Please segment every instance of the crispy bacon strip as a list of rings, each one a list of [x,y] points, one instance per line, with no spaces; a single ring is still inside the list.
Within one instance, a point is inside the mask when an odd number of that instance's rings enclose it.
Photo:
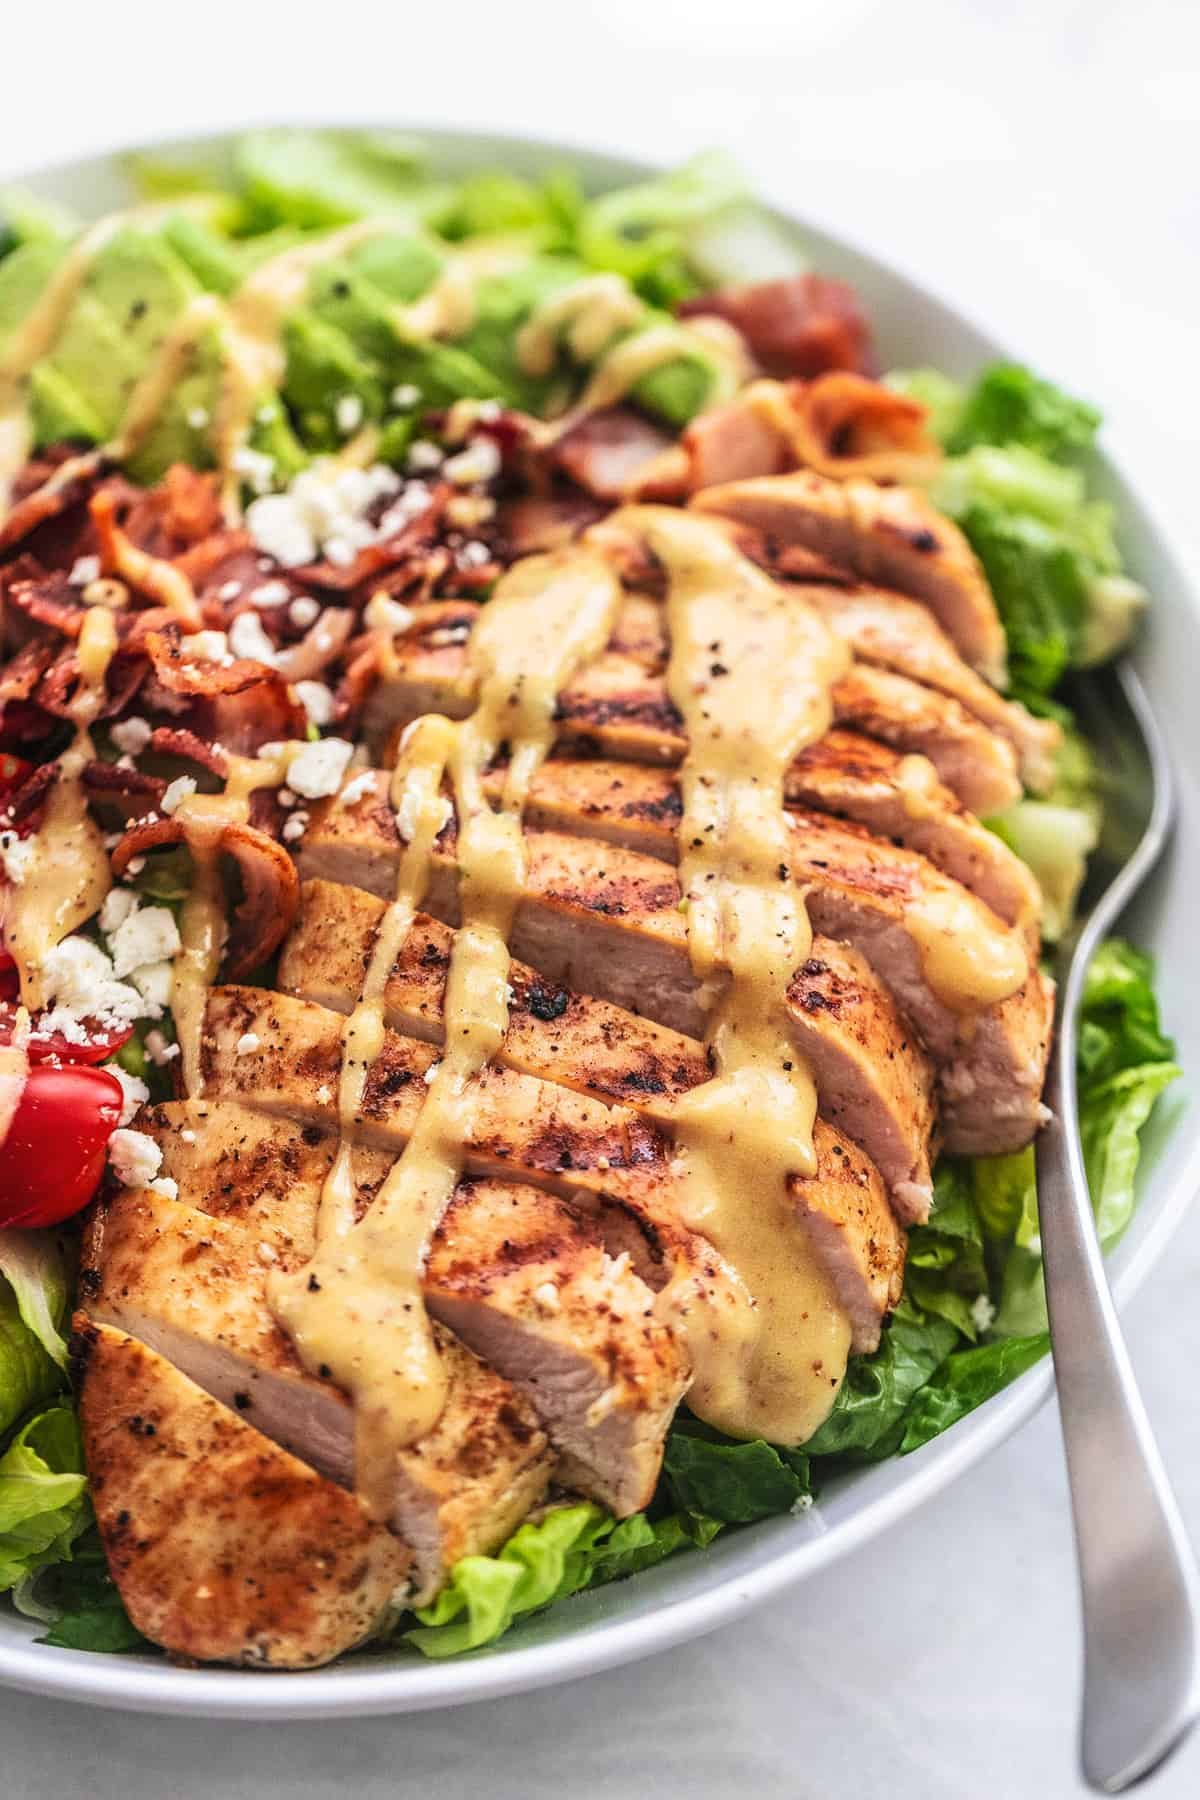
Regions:
[[[344,565],[321,561],[296,570],[295,574],[305,585],[340,592],[350,592],[384,571],[392,569],[427,550],[433,545],[447,503],[454,491],[448,483],[441,483],[431,489],[429,502],[424,511],[412,518],[395,533],[383,540],[360,549],[351,563]]]
[[[324,609],[302,639],[277,655],[275,667],[284,680],[290,683],[314,678],[340,656],[354,631],[357,619],[351,608],[330,606]]]
[[[831,369],[844,369],[872,375],[877,366],[870,326],[853,289],[840,281],[809,274],[719,290],[682,303],[677,312],[685,317],[714,313],[739,329],[757,361],[770,376],[811,378]]]
[[[100,450],[79,456],[68,456],[52,466],[48,459],[28,465],[42,478],[19,498],[0,524],[0,554],[28,537],[38,528],[84,501],[96,480],[111,466]]]
[[[584,415],[557,440],[553,447],[553,461],[584,491],[601,500],[616,501],[635,490],[648,498],[654,497],[654,483],[646,480],[656,466],[677,447],[673,438],[630,407],[612,407]]]
[[[200,630],[204,621],[190,581],[178,567],[137,547],[117,521],[118,498],[110,489],[102,489],[92,497],[89,510],[99,538],[102,565],[107,573],[118,575],[133,587],[169,609],[188,631]]]
[[[123,768],[96,759],[84,765],[81,778],[89,799],[114,804],[126,819],[139,819],[148,813],[157,812],[167,785],[163,779],[133,768]]]
[[[942,453],[928,429],[924,406],[852,371],[834,371],[805,384],[756,383],[746,393],[785,435],[794,461],[834,479],[856,478],[921,485],[935,472]]]
[[[158,727],[153,730],[149,746],[158,753],[178,757],[195,763],[222,779],[227,775],[229,766],[228,758],[221,746],[207,742],[186,728]]]
[[[237,864],[244,896],[235,908],[220,974],[223,981],[240,982],[271,957],[292,926],[299,902],[300,885],[295,866],[286,851],[269,836],[247,824],[236,822],[224,826],[218,848]],[[134,825],[126,831],[111,853],[112,872],[117,881],[124,877],[132,860],[154,850],[187,842],[184,821],[170,817]]]

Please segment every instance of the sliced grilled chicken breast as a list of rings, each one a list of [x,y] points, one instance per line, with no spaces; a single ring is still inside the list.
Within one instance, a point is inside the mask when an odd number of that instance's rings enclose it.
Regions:
[[[679,1222],[671,1171],[672,1147],[666,1135],[628,1108],[603,1105],[575,1092],[494,1064],[479,1079],[473,1094],[471,1129],[463,1148],[467,1175],[526,1181],[567,1198],[615,1199],[633,1209],[673,1264],[694,1269],[714,1260],[707,1246]],[[257,989],[213,989],[206,1011],[205,1095],[333,1129],[337,1118],[335,1098],[342,1051],[340,1015],[313,1004]],[[882,1182],[864,1157],[856,1162],[857,1190],[849,1206],[844,1181],[849,1145],[825,1124],[816,1137],[817,1173],[790,1182],[805,1217],[825,1217],[839,1233],[838,1281],[847,1290],[855,1270],[863,1291],[855,1316],[872,1320],[875,1337],[888,1301],[892,1272],[903,1264],[903,1236],[892,1219]],[[426,1091],[425,1074],[437,1059],[431,1046],[389,1033],[368,1077],[360,1112],[350,1128],[350,1141],[397,1155],[411,1133]],[[247,1035],[259,1041],[249,1053],[237,1047]]]
[[[332,1483],[353,1488],[354,1426],[352,1406],[338,1388],[305,1370],[265,1302],[266,1267],[289,1264],[286,1244],[275,1250],[267,1218],[214,1218],[184,1202],[127,1189],[108,1206],[90,1247],[88,1312],[92,1320],[126,1332],[185,1373],[196,1385]],[[414,1599],[435,1593],[450,1566],[463,1555],[487,1552],[505,1539],[546,1490],[555,1461],[534,1410],[514,1388],[443,1329],[437,1343],[449,1378],[447,1403],[434,1429],[398,1456],[390,1526],[410,1555]],[[317,1193],[306,1190],[310,1242]],[[262,1244],[274,1250],[274,1260],[264,1263]],[[218,1128],[242,1129],[222,1118]]]
[[[1017,751],[1024,786],[1035,792],[1043,792],[1053,779],[1055,754],[1062,736],[1054,721],[1035,718],[1024,706],[1004,698],[966,664],[929,610],[914,599],[882,589],[805,583],[804,597],[820,608],[833,628],[852,646],[857,657],[951,696],[983,723],[1009,741]]]
[[[878,486],[865,480],[836,481],[807,471],[712,486],[692,499],[693,508],[747,525],[785,543],[796,543],[854,571],[860,578],[912,595],[928,606],[967,661],[997,687],[1005,682],[1006,640],[984,575],[963,533],[914,488]]]
[[[937,996],[926,977],[916,935],[916,907],[946,899],[962,925],[998,941],[1001,921],[922,858],[816,815],[794,814],[792,877],[805,883],[814,926],[826,938],[847,938],[863,952],[952,1081],[944,1082],[946,1147],[959,1148],[958,1107],[970,1102],[970,1142],[977,1142],[983,1107],[995,1103],[994,1150],[1015,1149],[1028,1141],[1040,1117],[1040,1087],[1049,1027],[1050,991],[1035,968],[1013,997],[981,1013],[956,1013]],[[678,910],[680,891],[663,863],[616,846],[547,832],[528,832],[526,897],[518,910],[512,939],[514,952],[549,976],[699,1037],[704,1018],[686,954],[686,927]],[[300,871],[389,893],[400,840],[391,812],[375,799],[316,810],[300,851]],[[426,904],[433,915],[456,922],[457,892],[452,823],[440,838]],[[823,944],[815,959],[829,962]]]
[[[931,1195],[929,1164],[933,1129],[931,1072],[900,1024],[890,1000],[855,953],[821,939],[793,991],[793,1029],[816,1074],[822,1118],[862,1146],[888,1182],[898,1215],[905,1221],[926,1217]],[[509,972],[513,993],[508,1031],[497,1060],[501,1065],[626,1106],[641,1116],[670,1126],[672,1100],[708,1077],[707,1060],[698,1042],[610,1003],[579,994],[519,963]],[[343,1012],[351,1009],[384,904],[359,888],[317,880],[304,885],[300,918],[280,960],[280,987]],[[385,989],[386,1020],[392,1028],[430,1042],[441,1041],[444,990],[453,937],[444,924],[420,914]],[[600,940],[595,949],[600,972],[613,963]],[[682,974],[677,952],[666,946],[666,955],[675,957],[671,979]],[[672,940],[680,936],[677,914],[670,926]]]
[[[927,755],[948,787],[977,814],[1001,811],[1020,795],[1016,754],[1007,738],[996,733],[951,695],[869,663],[856,663],[832,690],[835,721],[904,752]],[[661,608],[638,597],[623,609],[609,650],[576,676],[560,696],[557,714],[560,741],[631,761],[672,764],[680,760],[686,748],[681,722],[667,692],[665,677],[667,646]],[[397,641],[386,673],[374,691],[363,721],[366,741],[379,755],[390,737],[426,711],[462,718],[472,709],[465,646],[479,609],[456,603],[437,612],[421,608],[418,623]]]
[[[79,1403],[94,1507],[108,1563],[133,1622],[151,1639],[179,1657],[275,1668],[305,1668],[328,1662],[372,1634],[407,1590],[413,1552],[386,1529],[369,1523],[356,1498],[271,1442],[152,1349],[120,1330],[80,1318],[74,1344],[80,1372]]]

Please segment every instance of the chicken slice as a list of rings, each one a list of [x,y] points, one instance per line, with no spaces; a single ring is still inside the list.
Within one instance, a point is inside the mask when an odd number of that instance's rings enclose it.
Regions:
[[[331,1661],[379,1629],[407,1587],[413,1553],[385,1528],[370,1524],[354,1496],[316,1473],[213,1398],[154,1350],[122,1331],[79,1317],[74,1345],[79,1371],[79,1406],[93,1503],[108,1565],[131,1619],[146,1636],[181,1658],[276,1668],[308,1668]]]
[[[952,642],[926,607],[908,597],[882,589],[806,583],[804,595],[823,612],[831,626],[852,646],[857,657],[950,696],[989,728],[1010,742],[1016,750],[1023,782],[1030,791],[1043,792],[1053,782],[1055,758],[1062,732],[1054,721],[1036,718],[1022,704],[1006,699],[964,662]]]
[[[668,1255],[690,1265],[710,1254],[679,1224],[671,1167],[673,1149],[666,1134],[628,1108],[606,1106],[567,1089],[493,1065],[475,1083],[470,1128],[463,1146],[467,1176],[527,1181],[569,1199],[590,1196],[594,1204],[613,1199],[631,1208]],[[342,1052],[342,1016],[310,1003],[253,989],[212,989],[206,1012],[204,1071],[207,1098],[228,1100],[332,1130],[338,1121],[335,1097]],[[432,1047],[389,1032],[369,1074],[361,1110],[347,1133],[351,1142],[397,1155],[413,1129],[426,1091],[424,1075],[437,1059]],[[850,1246],[866,1298],[860,1312],[875,1311],[876,1321],[888,1303],[879,1284],[879,1253],[902,1260],[902,1239],[888,1209],[884,1188],[876,1175],[869,1214]],[[827,1212],[844,1225],[845,1206],[839,1183],[848,1145],[827,1125],[814,1139],[818,1167],[814,1176],[792,1178],[806,1216]],[[258,1040],[253,1051],[237,1048],[248,1035]],[[918,1204],[915,1182],[909,1205]]]
[[[264,1286],[268,1266],[288,1266],[288,1250],[281,1236],[275,1244],[267,1210],[246,1220],[212,1217],[181,1200],[169,1202],[152,1193],[125,1190],[106,1208],[89,1244],[88,1313],[94,1321],[126,1331],[327,1481],[351,1490],[354,1478],[354,1409],[339,1388],[306,1371],[265,1303]],[[555,1461],[535,1412],[516,1389],[480,1361],[446,1329],[435,1327],[438,1349],[449,1377],[447,1403],[434,1429],[399,1455],[390,1527],[410,1554],[413,1597],[418,1602],[436,1593],[451,1565],[464,1555],[487,1552],[505,1539],[546,1492]],[[320,1184],[301,1189],[291,1208],[293,1224],[306,1198],[310,1241]],[[260,1245],[274,1251],[274,1262],[266,1263]]]
[[[787,778],[788,804],[855,822],[874,834],[922,854],[936,867],[964,885],[1007,922],[1035,927],[1042,899],[1033,873],[997,836],[979,823],[938,780],[932,765],[917,758],[903,758],[874,740],[836,729],[794,761]],[[533,828],[576,832],[673,860],[681,803],[674,771],[641,764],[559,756],[545,763],[532,782],[524,817]],[[497,789],[502,785],[502,771],[490,777]]]
[[[985,815],[1002,810],[1020,796],[1016,754],[1007,738],[995,732],[952,696],[870,663],[858,663],[834,686],[833,699],[836,723],[873,737],[900,751],[927,755],[943,781],[972,811]],[[625,760],[669,764],[678,762],[687,748],[680,719],[668,696],[665,675],[667,647],[661,610],[640,597],[622,611],[610,648],[573,679],[560,696],[557,716],[559,741]],[[397,641],[386,673],[374,691],[363,722],[366,741],[378,754],[390,736],[427,711],[461,718],[471,709],[465,644],[477,612],[456,606],[447,615],[452,622],[408,633]]]
[[[959,1104],[970,1101],[972,1144],[978,1137],[986,1104],[995,1103],[994,1151],[1021,1148],[1040,1121],[1040,1086],[1049,1027],[1050,989],[1034,969],[1011,999],[978,1014],[957,1015],[938,999],[924,978],[911,909],[916,898],[941,893],[998,949],[1000,921],[921,858],[814,815],[792,816],[796,847],[792,876],[814,884],[809,903],[815,926],[825,938],[861,936],[863,951],[922,1031],[953,1082],[943,1082],[947,1147],[956,1147]],[[620,847],[553,833],[528,831],[526,896],[518,908],[512,938],[513,952],[548,977],[699,1037],[705,1017],[689,965],[678,884],[664,864]],[[315,808],[300,851],[300,873],[389,893],[400,848],[394,817],[376,798]],[[431,913],[453,924],[457,918],[457,880],[451,824],[438,842],[425,903]],[[874,1044],[869,1053],[876,1069],[909,1037],[899,1030],[891,1044]],[[824,967],[832,961],[829,945],[823,943],[813,959]],[[910,1074],[904,1091],[918,1096],[924,1089]],[[943,937],[943,943],[962,942],[960,932]]]
[[[819,943],[794,988],[794,1031],[816,1075],[822,1116],[862,1146],[889,1183],[898,1215],[905,1221],[926,1217],[931,1193],[928,1158],[932,1131],[931,1076],[923,1058],[907,1043],[894,1010],[859,958],[841,946]],[[501,1065],[626,1106],[643,1117],[670,1126],[672,1100],[709,1077],[707,1058],[698,1042],[611,1003],[575,993],[517,963],[509,973],[513,992],[508,1032],[497,1058]],[[280,960],[280,987],[320,1004],[349,1012],[359,990],[384,902],[359,888],[317,880],[304,885],[300,918]],[[419,914],[385,988],[386,1023],[392,1028],[433,1043],[441,1039],[443,998],[454,934],[438,921]]]
[[[1005,683],[1006,639],[983,572],[963,533],[914,488],[882,487],[864,480],[837,481],[806,471],[734,482],[706,489],[691,501],[696,509],[747,525],[785,543],[797,543],[853,570],[860,578],[908,593],[928,606],[968,662],[997,687]]]

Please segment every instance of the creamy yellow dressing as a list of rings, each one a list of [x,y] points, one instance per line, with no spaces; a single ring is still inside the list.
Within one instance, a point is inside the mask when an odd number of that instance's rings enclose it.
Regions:
[[[171,1005],[178,1040],[184,1092],[190,1099],[202,1093],[201,1053],[207,991],[217,977],[227,931],[227,902],[220,864],[222,834],[228,826],[248,822],[251,794],[262,787],[278,787],[285,781],[288,762],[304,746],[286,743],[274,755],[251,758],[229,755],[224,791],[219,795],[191,794],[177,805],[173,817],[181,824],[193,861],[193,880],[181,910],[180,929],[181,947],[173,962]]]
[[[99,909],[111,885],[111,874],[102,834],[91,817],[81,777],[84,767],[96,755],[89,732],[104,701],[106,671],[117,646],[116,622],[110,609],[98,605],[86,613],[76,647],[80,680],[70,711],[76,729],[73,741],[58,759],[56,780],[50,790],[41,824],[34,837],[33,863],[25,880],[8,894],[4,938],[18,968],[22,1003],[33,1012],[47,1004],[43,967],[47,953]]]
[[[741,339],[727,327],[715,333],[708,328],[723,321],[692,321],[655,323],[616,343],[598,362],[577,405],[572,408],[571,416],[610,406],[625,397],[642,378],[674,360],[695,355],[699,348],[716,371],[705,405],[720,404],[736,391],[748,368]]]
[[[610,272],[585,276],[548,295],[534,310],[516,335],[515,346],[518,364],[525,373],[538,378],[550,374],[555,365],[560,338],[564,339],[575,360],[590,364],[618,333],[638,325],[647,307],[623,278]]]
[[[381,921],[360,999],[345,1028],[339,1098],[341,1143],[320,1203],[317,1251],[306,1269],[268,1281],[269,1301],[309,1369],[331,1375],[355,1400],[357,1489],[372,1517],[387,1517],[392,1507],[397,1452],[433,1427],[445,1401],[445,1380],[422,1298],[421,1281],[428,1240],[462,1173],[463,1144],[470,1138],[474,1082],[502,1045],[508,1022],[509,934],[527,872],[521,817],[530,781],[553,743],[556,698],[578,667],[599,653],[608,640],[620,601],[619,583],[605,563],[587,551],[524,559],[503,577],[472,634],[469,662],[477,709],[459,725],[435,716],[422,720],[406,744],[392,781],[391,799],[408,832],[395,899]],[[409,1142],[362,1220],[355,1225],[351,1133],[357,1121],[370,1068],[383,1046],[385,987],[424,890],[433,843],[447,816],[440,786],[445,771],[455,792],[461,921],[452,953],[444,1003],[444,1048]],[[482,777],[507,745],[509,759],[499,809],[493,811]]]

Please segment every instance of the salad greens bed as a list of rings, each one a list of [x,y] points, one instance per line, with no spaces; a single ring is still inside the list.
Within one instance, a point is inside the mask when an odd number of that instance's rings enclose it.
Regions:
[[[394,1633],[428,1657],[443,1657],[493,1642],[517,1619],[566,1595],[631,1574],[734,1527],[809,1507],[826,1482],[858,1466],[919,1449],[1028,1369],[1048,1350],[1033,1149],[1015,1155],[940,1163],[930,1223],[910,1231],[905,1294],[875,1353],[854,1359],[830,1416],[802,1450],[731,1441],[684,1414],[674,1424],[655,1501],[644,1513],[618,1523],[592,1503],[557,1507],[524,1524],[496,1555],[464,1558],[434,1604],[399,1620]],[[453,183],[432,180],[413,145],[379,137],[274,133],[247,138],[238,151],[232,192],[209,174],[142,162],[135,172],[144,191],[161,198],[204,192],[207,210],[175,222],[176,248],[204,283],[218,288],[288,236],[382,210],[450,242],[496,232],[520,235],[532,250],[526,283],[549,256],[623,275],[653,311],[716,284],[798,272],[798,252],[752,204],[724,158],[703,157],[679,172],[588,200],[568,173],[535,184],[496,170]],[[1110,508],[1088,496],[1084,465],[1100,416],[1018,365],[994,365],[968,388],[933,370],[899,372],[888,379],[924,403],[947,452],[932,497],[961,524],[987,571],[1008,636],[1014,696],[1065,726],[1055,790],[988,822],[1036,871],[1046,896],[1045,939],[1062,935],[1104,810],[1103,775],[1055,691],[1065,674],[1102,660],[1122,639],[1146,596],[1121,570]],[[62,1337],[72,1285],[72,1234],[0,1230],[0,1584],[22,1612],[45,1623],[47,1644],[110,1652],[150,1648],[125,1615],[93,1525]],[[1159,1019],[1149,958],[1115,939],[1099,951],[1089,974],[1078,1051],[1081,1131],[1100,1239],[1108,1250],[1133,1215],[1140,1133],[1159,1095],[1180,1074]],[[518,376],[510,354],[516,297],[502,289],[470,352],[427,344],[421,353],[443,359],[419,377],[425,387],[534,405],[539,397],[509,391]],[[0,206],[0,256],[65,236],[73,223],[23,200]],[[676,384],[639,398],[679,424],[695,409],[696,394]],[[309,409],[299,454],[323,448],[329,424]],[[391,421],[387,430],[406,445],[412,426]],[[136,1039],[121,1056],[144,1064]]]

